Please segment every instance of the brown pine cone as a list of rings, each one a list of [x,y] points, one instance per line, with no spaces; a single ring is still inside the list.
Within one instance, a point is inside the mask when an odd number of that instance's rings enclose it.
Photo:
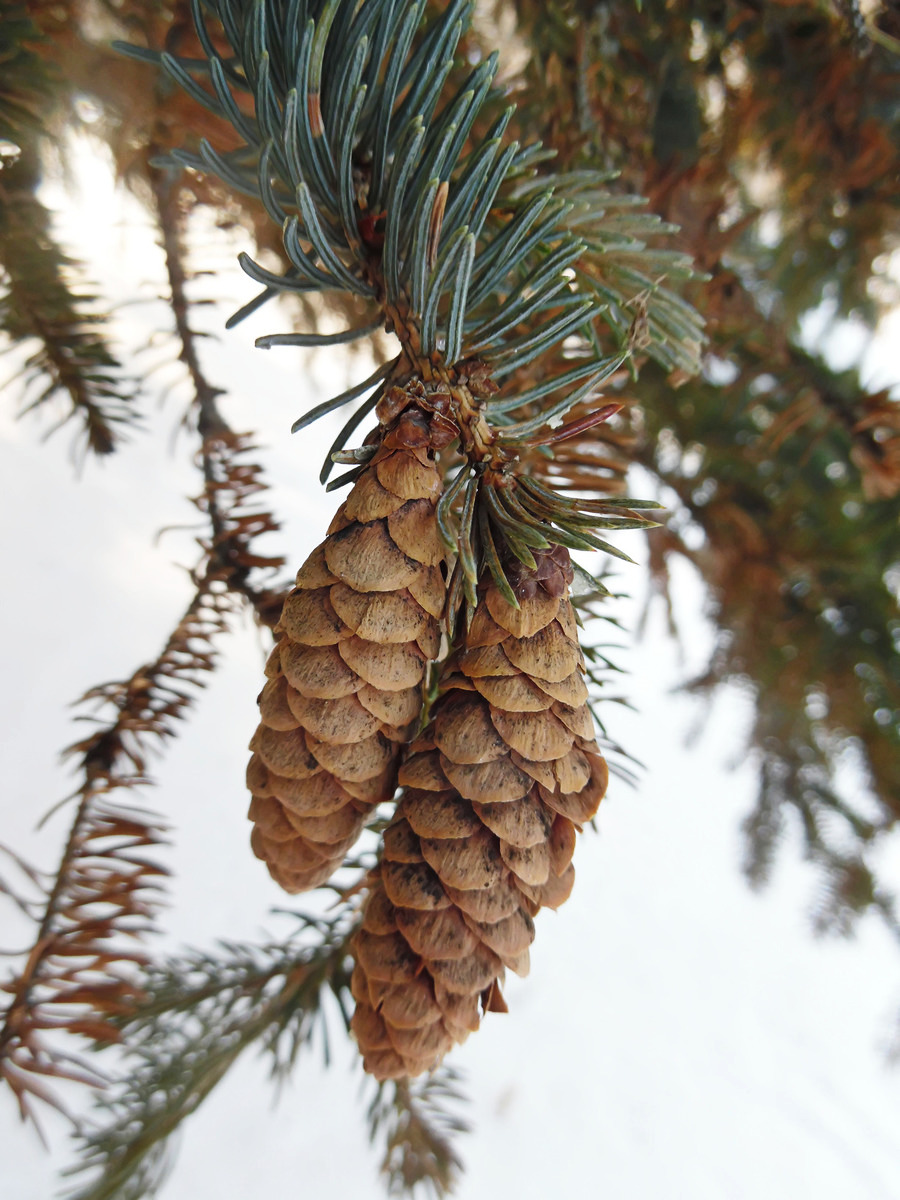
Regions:
[[[272,877],[290,893],[308,889],[326,882],[357,838],[373,807],[395,792],[400,745],[410,737],[421,712],[426,663],[437,655],[441,638],[439,622],[444,604],[443,551],[437,532],[434,509],[442,488],[433,453],[457,432],[442,416],[430,410],[414,389],[393,388],[385,400],[391,421],[378,449],[333,520],[326,539],[306,560],[285,603],[276,634],[280,635],[266,668],[268,679],[259,699],[262,720],[249,746],[254,752],[248,768],[252,848],[267,864]]]
[[[356,962],[351,985],[357,1005],[352,1024],[368,1071],[380,1079],[414,1076],[435,1066],[450,1047],[479,1026],[480,1009],[506,1011],[499,989],[505,967],[526,975],[535,914],[541,906],[557,907],[569,896],[575,875],[571,862],[577,829],[594,816],[607,785],[607,768],[595,741],[574,614],[565,592],[572,577],[567,551],[555,546],[528,578],[516,580],[520,609],[507,602],[491,581],[485,586],[462,648],[449,659],[432,723],[411,749],[399,777],[405,788],[392,823],[385,832],[383,859],[374,873],[355,947]]]

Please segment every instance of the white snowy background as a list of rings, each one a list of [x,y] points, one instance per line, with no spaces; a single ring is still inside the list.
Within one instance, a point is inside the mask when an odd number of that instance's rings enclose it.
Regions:
[[[680,651],[665,635],[661,610],[653,610],[643,641],[618,653],[635,713],[610,704],[610,730],[647,765],[636,791],[614,780],[593,831],[580,838],[575,894],[559,912],[540,915],[530,978],[508,982],[509,1016],[491,1016],[450,1061],[464,1073],[471,1133],[457,1143],[466,1165],[458,1200],[541,1200],[546,1196],[638,1200],[894,1200],[900,1195],[900,1073],[885,1062],[900,999],[900,959],[886,932],[868,923],[851,942],[814,941],[808,916],[817,885],[794,829],[785,842],[771,887],[754,895],[742,879],[740,823],[753,801],[757,777],[743,750],[750,704],[737,690],[722,690],[708,708],[673,689],[705,664],[712,637],[698,580],[684,566],[676,572],[675,600],[683,637]],[[164,404],[157,393],[180,373],[165,368],[147,381],[146,429],[107,463],[89,462],[76,479],[65,431],[42,445],[36,420],[14,421],[9,401],[0,414],[0,533],[3,549],[0,745],[2,839],[42,866],[51,867],[68,825],[67,809],[36,833],[38,817],[73,786],[56,752],[79,735],[69,703],[93,684],[123,677],[157,653],[191,593],[184,569],[196,557],[189,532],[155,536],[161,527],[192,522],[196,514],[184,498],[201,486],[187,459],[191,433],[176,433],[187,393],[179,383]],[[152,768],[158,784],[145,799],[172,821],[174,882],[158,948],[280,936],[290,924],[268,910],[290,904],[249,852],[243,775],[266,645],[247,618],[222,645],[222,663],[178,738]],[[183,1130],[174,1171],[160,1192],[162,1200],[379,1197],[378,1154],[368,1146],[363,1115],[370,1092],[335,1018],[330,1069],[314,1044],[275,1104],[265,1063],[248,1054]],[[273,506],[285,525],[266,547],[298,566],[322,534],[337,497],[324,495],[314,477],[342,417],[290,438],[290,423],[303,409],[370,373],[365,358],[251,348],[255,335],[288,328],[288,316],[274,305],[226,335],[223,317],[254,293],[234,264],[237,247],[212,231],[201,237],[195,264],[220,273],[193,286],[195,296],[219,295],[224,303],[193,318],[220,335],[202,346],[208,377],[228,390],[221,407],[235,429],[257,428]],[[151,298],[162,290],[162,261],[137,205],[114,191],[103,162],[85,161],[77,202],[49,193],[65,210],[64,227],[110,292],[125,302],[115,318],[124,343],[135,347],[169,326],[168,309]],[[63,1121],[48,1116],[49,1153],[17,1118],[10,1096],[0,1092],[0,1195],[5,1200],[44,1200],[59,1193],[57,1170],[71,1159]],[[618,616],[633,627],[644,603],[642,570],[623,566]],[[24,944],[28,928],[6,907],[0,919],[0,949]],[[138,371],[161,359],[162,349],[137,358]],[[639,555],[638,534],[622,546]]]

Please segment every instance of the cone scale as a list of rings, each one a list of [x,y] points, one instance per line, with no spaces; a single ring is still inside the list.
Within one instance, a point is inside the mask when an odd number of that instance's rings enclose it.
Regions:
[[[267,681],[259,698],[261,721],[249,746],[253,752],[246,776],[251,793],[252,848],[281,886],[294,894],[326,882],[357,839],[373,808],[395,794],[400,747],[410,738],[421,713],[426,664],[438,655],[445,594],[442,548],[435,523],[435,507],[442,488],[434,454],[456,435],[456,429],[426,398],[421,386],[392,387],[377,409],[384,431],[378,448],[332,521],[326,540],[314,550],[299,571],[276,630],[277,641],[266,668]]]
[[[574,878],[572,859],[576,831],[596,813],[609,776],[594,737],[574,614],[566,592],[572,576],[568,552],[557,546],[539,558],[537,571],[519,578],[516,588],[519,609],[507,601],[490,580],[482,583],[472,623],[461,645],[447,662],[431,723],[410,749],[398,779],[404,787],[393,821],[385,833],[382,859],[373,874],[354,948],[355,962],[351,985],[357,1005],[352,1024],[367,1070],[380,1079],[414,1076],[435,1067],[447,1051],[478,1028],[482,1011],[506,1010],[500,991],[505,969],[526,975],[535,915],[542,906],[557,907],[569,896]]]

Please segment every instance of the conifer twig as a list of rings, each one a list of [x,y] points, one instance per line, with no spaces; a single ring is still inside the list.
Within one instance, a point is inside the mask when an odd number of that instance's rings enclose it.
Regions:
[[[82,781],[66,847],[47,895],[32,950],[21,973],[4,986],[12,995],[0,1034],[0,1072],[17,1096],[23,1117],[34,1117],[32,1098],[59,1103],[35,1077],[48,1074],[98,1083],[100,1076],[48,1042],[42,1031],[50,1028],[100,1039],[118,1037],[107,1019],[133,1000],[138,990],[128,967],[147,961],[132,944],[116,945],[116,936],[140,940],[151,930],[162,868],[133,852],[163,842],[164,827],[156,816],[109,798],[114,792],[126,793],[149,782],[146,766],[149,747],[173,737],[206,673],[215,669],[215,642],[243,601],[250,601],[265,623],[272,622],[273,593],[250,586],[250,572],[277,568],[283,560],[251,551],[254,538],[278,527],[270,513],[254,508],[252,502],[263,488],[258,466],[245,461],[252,442],[230,430],[214,406],[217,392],[203,376],[187,314],[186,277],[174,203],[175,191],[157,176],[159,208],[177,334],[194,389],[193,405],[202,437],[200,455],[204,489],[194,502],[210,522],[210,536],[201,540],[202,560],[192,573],[195,593],[157,660],[138,669],[129,679],[92,688],[81,701],[111,706],[116,716],[65,752],[78,758]]]
[[[119,1022],[129,1068],[108,1094],[98,1097],[98,1120],[76,1133],[82,1159],[67,1174],[95,1173],[91,1180],[71,1195],[71,1200],[109,1200],[126,1195],[135,1199],[148,1194],[167,1158],[167,1139],[198,1106],[246,1049],[255,1044],[271,1057],[273,1074],[283,1073],[325,1018],[321,1007],[324,994],[329,991],[341,1005],[348,986],[347,943],[354,921],[345,905],[333,919],[301,922],[304,934],[283,945],[253,946],[223,944],[216,955],[197,953],[146,967],[142,978],[143,996]]]
[[[371,1139],[384,1141],[385,1151],[381,1167],[389,1196],[406,1196],[414,1194],[420,1184],[438,1200],[452,1194],[462,1169],[462,1162],[454,1146],[453,1137],[468,1132],[469,1125],[452,1111],[462,1098],[459,1088],[460,1077],[458,1072],[445,1065],[419,1081],[400,1080],[380,1084],[368,1111]]]
[[[20,373],[26,382],[23,414],[47,407],[62,395],[66,397],[70,409],[51,429],[50,433],[72,420],[80,423],[84,450],[101,457],[113,453],[127,430],[138,425],[137,384],[127,378],[104,335],[105,320],[94,308],[94,296],[74,292],[68,279],[77,265],[61,251],[52,235],[50,214],[33,192],[35,179],[28,180],[27,158],[3,170],[0,193],[0,330],[15,344],[39,343],[27,356]],[[21,175],[26,181],[16,187]]]
[[[82,283],[80,292],[71,282],[84,272],[60,247],[54,234],[52,216],[38,196],[41,173],[41,148],[49,137],[46,122],[67,86],[64,77],[49,70],[39,54],[43,40],[24,4],[5,7],[0,24],[0,58],[4,69],[0,85],[0,139],[9,143],[0,168],[0,330],[12,344],[29,347],[20,375],[24,378],[25,412],[41,409],[62,398],[70,407],[54,429],[72,420],[80,422],[84,451],[103,457],[115,451],[127,428],[137,425],[137,382],[126,375],[110,344],[108,321]]]

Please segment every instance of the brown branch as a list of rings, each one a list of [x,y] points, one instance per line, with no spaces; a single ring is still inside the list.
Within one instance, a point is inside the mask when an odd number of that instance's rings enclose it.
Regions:
[[[78,802],[65,849],[46,899],[31,951],[21,972],[4,987],[12,995],[0,1031],[0,1073],[15,1093],[23,1117],[34,1117],[34,1099],[63,1107],[38,1078],[46,1075],[98,1084],[103,1078],[48,1042],[48,1031],[79,1033],[96,1041],[114,1040],[120,1035],[108,1019],[132,1006],[139,993],[135,970],[146,959],[134,944],[152,930],[161,867],[140,853],[164,841],[164,828],[154,815],[110,802],[111,793],[146,785],[148,744],[171,739],[216,661],[215,638],[228,629],[228,616],[248,601],[264,625],[276,623],[283,589],[257,589],[248,581],[256,569],[274,570],[283,560],[253,552],[253,539],[278,527],[272,514],[251,504],[264,488],[259,465],[245,461],[252,446],[249,436],[231,431],[215,404],[220,392],[204,376],[190,324],[177,189],[159,172],[151,171],[181,358],[188,370],[201,442],[198,458],[204,486],[194,502],[209,521],[209,536],[198,539],[203,557],[192,573],[196,592],[158,658],[134,672],[129,679],[93,687],[81,700],[113,706],[115,717],[66,751],[78,756],[82,782],[74,795]]]
[[[130,856],[134,850],[161,843],[164,828],[149,814],[113,808],[107,798],[114,789],[133,787],[145,782],[143,734],[169,735],[166,717],[178,716],[189,701],[161,683],[166,677],[189,678],[199,661],[184,661],[183,656],[197,632],[196,620],[205,595],[199,588],[159,658],[135,672],[129,681],[96,688],[87,695],[116,705],[118,718],[66,751],[80,756],[83,779],[71,828],[27,962],[18,976],[4,986],[12,995],[0,1034],[0,1075],[14,1089],[23,1118],[34,1115],[29,1101],[36,1097],[62,1107],[50,1093],[32,1078],[37,1075],[77,1078],[68,1068],[74,1060],[50,1047],[43,1036],[47,1029],[71,1028],[92,1015],[97,1025],[135,996],[133,984],[114,967],[141,961],[134,948],[109,943],[114,933],[136,939],[147,931],[152,911],[152,896],[161,867]],[[110,1026],[105,1036],[114,1041],[116,1034]],[[92,1071],[89,1081],[98,1082],[99,1076]]]

